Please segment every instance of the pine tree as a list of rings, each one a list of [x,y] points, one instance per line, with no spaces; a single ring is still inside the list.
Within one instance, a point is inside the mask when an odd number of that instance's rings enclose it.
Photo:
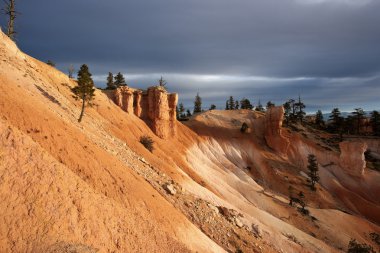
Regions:
[[[284,112],[284,120],[287,126],[289,125],[290,120],[291,106],[289,101],[288,101],[283,104]]]
[[[230,110],[234,110],[235,106],[235,102],[233,96],[230,96],[228,102],[228,106]]]
[[[236,99],[235,104],[235,108],[234,106],[235,110],[239,110],[239,103]]]
[[[319,181],[318,169],[318,165],[316,157],[312,154],[309,154],[308,157],[308,167],[307,165],[308,171],[308,175],[311,183],[310,188],[314,191],[316,190],[315,185],[315,183]]]
[[[110,72],[109,71],[107,78],[107,85],[106,89],[112,90],[117,88],[116,87],[116,86],[114,82],[114,77],[112,73]]]
[[[298,101],[299,102],[295,103],[295,107],[297,108],[296,116],[297,120],[298,120],[302,123],[304,118],[306,114],[304,110],[306,106],[304,104],[301,100],[301,98],[299,95]]]
[[[252,110],[253,108],[253,107],[249,99],[245,98],[243,98],[240,102],[240,108],[243,109],[247,109]]]
[[[77,99],[81,99],[82,101],[82,107],[80,115],[78,122],[81,122],[82,118],[83,117],[86,104],[87,102],[87,105],[91,105],[91,101],[92,101],[95,95],[94,92],[95,92],[94,83],[91,77],[92,76],[87,65],[83,64],[78,72],[78,85],[72,89]]]
[[[180,118],[180,114],[178,104],[176,107],[176,119],[179,120]]]
[[[46,63],[51,66],[54,67],[57,65],[52,61],[50,60],[49,59]]]
[[[165,81],[161,75],[161,78],[159,80],[159,86],[165,88],[166,88],[167,83],[166,80]]]
[[[268,101],[266,107],[268,109],[275,106],[275,104],[270,101]]]
[[[179,118],[184,118],[184,114],[185,110],[183,103],[181,102],[179,105]]]
[[[189,109],[187,109],[186,113],[186,117],[191,117],[192,115]]]
[[[225,110],[230,110],[228,101],[227,99],[226,104]]]
[[[329,117],[330,127],[331,131],[335,133],[340,132],[342,131],[344,118],[341,115],[341,113],[339,109],[338,108],[334,108],[331,113]]]
[[[355,111],[351,113],[354,120],[355,126],[355,130],[356,134],[360,134],[362,125],[366,115],[363,109],[361,108],[354,108]]]
[[[115,79],[114,84],[116,87],[125,86],[127,85],[125,79],[123,75],[119,72],[114,78]]]
[[[321,110],[318,110],[315,117],[315,124],[319,127],[323,127],[325,123],[324,120],[323,115]]]
[[[380,136],[380,113],[377,111],[372,111],[371,114],[370,123],[372,127],[373,134],[377,136]]]
[[[216,109],[216,105],[215,104],[211,104],[209,111],[210,110],[215,110]]]
[[[257,111],[264,112],[265,111],[264,108],[261,103],[259,99],[258,104],[258,106],[254,109]]]
[[[196,114],[194,113],[198,113],[202,112],[202,100],[200,96],[199,97],[199,93],[198,92],[195,98],[194,105],[194,109],[193,113]]]
[[[298,201],[301,206],[301,212],[305,214],[309,212],[305,209],[306,204],[305,197],[304,193],[301,190],[298,195]]]

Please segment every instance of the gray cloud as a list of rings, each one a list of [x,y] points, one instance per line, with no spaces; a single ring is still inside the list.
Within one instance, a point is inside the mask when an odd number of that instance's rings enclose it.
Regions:
[[[64,71],[69,64],[88,63],[99,85],[104,85],[104,76],[108,71],[125,73],[130,85],[142,87],[153,84],[162,75],[168,80],[170,90],[180,92],[180,97],[188,106],[198,90],[204,98],[206,104],[217,103],[220,108],[224,107],[224,100],[230,95],[241,98],[248,97],[255,101],[259,99],[264,103],[269,100],[281,103],[291,97],[303,96],[311,112],[318,108],[329,110],[334,106],[349,110],[357,106],[379,109],[380,82],[380,34],[377,27],[380,22],[379,1],[363,0],[234,0],[200,0],[184,1],[172,0],[110,1],[90,0],[76,1],[72,0],[60,1],[37,0],[33,1],[19,0],[18,7],[22,14],[18,20],[19,44],[23,50],[44,61],[51,59]]]

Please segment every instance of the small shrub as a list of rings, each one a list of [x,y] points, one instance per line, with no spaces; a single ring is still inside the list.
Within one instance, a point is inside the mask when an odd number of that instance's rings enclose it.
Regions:
[[[380,235],[374,232],[369,234],[371,235],[370,236],[372,240],[373,241],[378,245],[380,246]]]
[[[248,124],[244,122],[241,127],[240,131],[243,133],[246,133],[247,132],[249,128]]]
[[[363,244],[358,243],[355,239],[351,239],[348,246],[348,250],[347,253],[375,253],[375,252],[372,247],[373,246],[368,245],[363,243]]]
[[[154,148],[153,146],[154,142],[152,138],[149,136],[145,135],[140,137],[140,143],[147,149],[151,152],[153,152]]]

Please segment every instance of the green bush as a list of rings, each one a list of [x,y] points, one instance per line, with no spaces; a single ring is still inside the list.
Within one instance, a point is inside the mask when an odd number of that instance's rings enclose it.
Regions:
[[[152,138],[149,136],[145,135],[140,137],[140,143],[147,149],[151,152],[153,152],[154,148],[153,146],[154,142]]]
[[[241,127],[240,131],[243,133],[246,133],[247,132],[249,128],[248,124],[244,122]]]

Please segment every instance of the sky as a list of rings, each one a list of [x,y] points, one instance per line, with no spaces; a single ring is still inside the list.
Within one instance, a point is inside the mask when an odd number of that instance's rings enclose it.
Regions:
[[[301,96],[309,113],[320,109],[326,113],[336,106],[343,111],[350,111],[358,107],[368,110],[380,110],[380,0],[106,0],[66,0],[62,1],[40,0],[16,0],[17,10],[21,13],[15,23],[18,32],[17,43],[23,51],[42,61],[52,60],[65,73],[71,63],[78,69],[83,62],[88,65],[97,86],[105,86],[107,72],[122,72],[131,87],[144,88],[157,84],[161,76],[167,81],[168,91],[179,93],[179,101],[191,108],[195,95],[199,92],[206,110],[212,103],[222,110],[230,94],[237,99],[248,98],[256,106],[259,100],[264,104],[269,100],[278,105],[291,98]],[[6,17],[1,13],[0,24],[4,28]]]

